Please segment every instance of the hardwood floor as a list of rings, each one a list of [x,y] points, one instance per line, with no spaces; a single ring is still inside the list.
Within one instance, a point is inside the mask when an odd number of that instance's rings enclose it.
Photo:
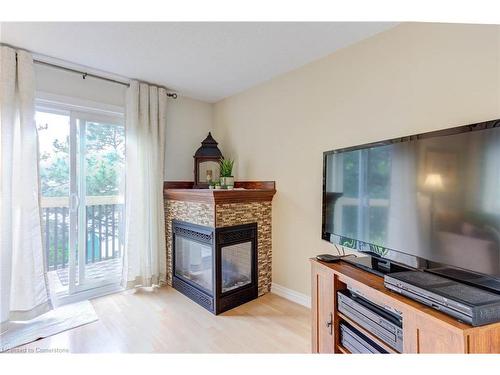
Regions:
[[[273,294],[268,294],[216,317],[170,287],[165,287],[151,291],[126,292],[105,296],[91,301],[99,317],[99,321],[58,334],[26,345],[21,348],[42,349],[67,349],[71,352],[129,352],[196,353],[310,353],[310,310]]]

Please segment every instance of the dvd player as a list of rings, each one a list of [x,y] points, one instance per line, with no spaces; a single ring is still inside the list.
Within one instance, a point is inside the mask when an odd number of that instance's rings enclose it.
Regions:
[[[403,341],[402,316],[377,305],[350,290],[337,291],[338,311],[373,334],[375,336],[399,352],[403,352]]]
[[[340,322],[340,342],[342,346],[348,350],[353,354],[387,354],[388,352],[380,346],[353,327],[345,322]]]
[[[433,308],[474,326],[479,326],[500,321],[500,295],[478,288],[464,284],[428,272],[416,271],[408,271],[389,274],[384,276],[384,285],[389,289],[413,299]]]

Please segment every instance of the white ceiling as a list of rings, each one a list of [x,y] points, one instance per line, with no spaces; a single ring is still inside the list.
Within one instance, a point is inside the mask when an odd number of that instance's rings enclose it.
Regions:
[[[330,54],[336,50],[359,41],[394,26],[393,23],[343,22],[319,23],[306,22],[292,23],[235,23],[185,23],[177,22],[147,23],[53,23],[5,23],[1,24],[0,38],[2,42],[77,64],[128,77],[163,85],[184,95],[211,102],[227,97]]]

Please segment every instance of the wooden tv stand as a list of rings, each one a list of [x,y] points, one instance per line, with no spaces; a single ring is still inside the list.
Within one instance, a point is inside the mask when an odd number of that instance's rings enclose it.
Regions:
[[[312,278],[312,353],[350,353],[340,345],[339,322],[345,320],[391,353],[398,352],[337,311],[336,292],[345,289],[349,286],[380,306],[389,306],[401,312],[403,317],[403,353],[500,353],[500,323],[477,327],[460,322],[452,317],[391,291],[384,286],[383,278],[353,266],[343,261],[327,264],[311,258]]]

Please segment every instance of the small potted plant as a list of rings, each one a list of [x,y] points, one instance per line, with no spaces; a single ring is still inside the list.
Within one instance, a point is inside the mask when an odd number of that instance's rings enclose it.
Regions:
[[[209,189],[214,189],[216,185],[216,181],[211,180],[209,183]]]
[[[222,185],[227,189],[233,189],[234,185],[234,177],[232,173],[233,172],[234,160],[221,158],[220,163],[220,167],[221,185]]]
[[[218,189],[217,190],[222,188],[221,185],[222,184],[218,181],[217,180],[214,184],[214,189]]]

